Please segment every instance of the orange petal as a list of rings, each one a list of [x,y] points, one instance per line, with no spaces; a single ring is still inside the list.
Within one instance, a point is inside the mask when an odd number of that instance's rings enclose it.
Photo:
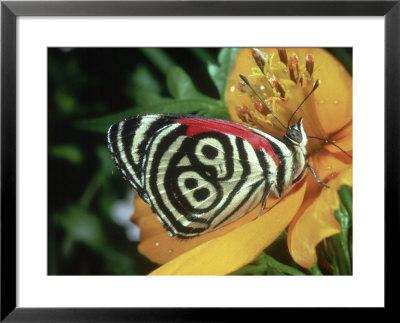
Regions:
[[[302,212],[301,216],[289,226],[288,237],[288,244],[289,250],[294,260],[300,265],[306,268],[312,267],[317,260],[316,249],[316,245],[325,238],[337,233],[341,232],[341,227],[334,217],[333,212],[339,208],[339,199],[337,191],[342,185],[352,185],[352,167],[342,171],[339,175],[329,182],[330,189],[323,189],[320,195]]]
[[[208,241],[172,260],[151,273],[153,275],[223,275],[231,273],[247,264],[256,258],[266,247],[272,243],[287,226],[300,206],[302,202],[306,186],[305,181],[293,188],[290,195],[283,199],[274,207],[257,219],[245,224],[230,232],[217,238]],[[250,214],[256,215],[259,210],[255,210]]]
[[[322,127],[328,135],[335,133],[352,120],[352,78],[343,65],[334,57],[328,52],[324,50],[315,48],[317,49],[307,49],[307,51],[314,55],[315,65],[315,69],[314,77],[321,80],[321,84],[314,94],[314,99],[317,106],[316,110]]]
[[[335,134],[329,137],[330,140],[334,140],[335,144],[337,145],[344,150],[344,151],[349,152],[353,150],[353,140],[352,121],[351,121]],[[329,144],[328,144],[324,146],[324,150],[325,149],[331,152],[341,152],[338,148],[333,145]]]
[[[336,177],[340,173],[349,168],[352,167],[352,159],[348,157],[342,152],[335,153],[331,153],[324,149],[319,152],[308,159],[309,164],[312,166],[321,180],[327,183]],[[315,179],[311,176],[311,177],[316,184]],[[312,176],[311,172],[308,174]],[[323,187],[322,186],[318,184],[319,187]]]
[[[246,223],[252,221],[258,214],[258,208],[234,222],[219,229],[190,239],[182,239],[171,237],[163,227],[158,219],[152,212],[150,208],[142,199],[139,198],[135,200],[135,212],[132,217],[132,221],[136,223],[141,228],[141,241],[138,247],[139,252],[143,254],[153,262],[160,264],[163,264],[196,247],[205,242],[223,235]],[[267,203],[267,207],[273,201],[272,199]]]
[[[333,154],[323,150],[317,154],[309,158],[308,162],[313,168],[321,181],[328,184],[341,173],[352,167],[351,160],[346,156],[343,153]],[[317,183],[317,182],[312,173],[308,169],[306,174],[307,190],[301,208],[292,221],[290,225],[292,228],[296,226],[298,220],[303,216],[303,212],[318,198],[323,190],[330,190]]]

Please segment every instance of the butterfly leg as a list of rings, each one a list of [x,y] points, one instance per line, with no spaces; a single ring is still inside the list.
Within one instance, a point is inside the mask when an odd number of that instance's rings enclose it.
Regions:
[[[261,206],[258,217],[260,217],[261,216],[266,204],[266,202],[270,192],[270,189],[271,185],[266,185],[261,201]]]
[[[315,171],[310,164],[306,163],[306,165],[309,169],[314,177],[317,183],[327,188],[329,188],[329,186],[321,181],[318,177]]]

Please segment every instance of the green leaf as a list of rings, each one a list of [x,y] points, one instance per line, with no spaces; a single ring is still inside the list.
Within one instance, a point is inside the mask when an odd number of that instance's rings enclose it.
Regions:
[[[172,101],[171,102],[172,107],[167,105],[160,108],[163,110],[167,110],[166,113],[193,113],[199,115],[222,119],[230,119],[229,114],[224,104],[220,100],[216,100],[198,92],[189,76],[188,76],[184,70],[179,67],[174,66],[168,71],[167,80],[167,86],[172,96],[178,100]]]
[[[202,62],[206,64],[210,63],[215,61],[214,56],[210,53],[208,49],[196,47],[197,48],[189,48],[188,50]]]
[[[139,65],[132,74],[131,78],[133,87],[136,87],[146,89],[149,91],[155,92],[160,94],[162,89],[162,86],[157,79],[153,74],[148,67],[144,65]]]
[[[226,119],[229,119],[229,115],[225,107],[221,103],[220,101],[210,98],[204,97],[205,98],[181,99],[176,100],[172,99],[162,99],[162,101],[153,105],[128,109],[121,112],[101,117],[95,118],[78,120],[73,125],[78,128],[86,131],[97,132],[105,135],[111,125],[123,119],[131,117],[135,115],[155,113],[166,113],[189,114],[195,114],[210,117]]]
[[[267,273],[268,267],[265,257],[266,257],[266,253],[262,252],[256,259],[247,265],[234,272],[233,275],[263,275]]]
[[[279,272],[281,272],[281,276],[282,274],[295,275],[304,275],[306,274],[296,268],[287,265],[280,262],[276,260],[272,257],[268,255],[266,255],[265,260],[271,273],[273,272],[272,270]]]
[[[58,111],[59,111],[61,115],[63,115],[68,116],[73,114],[77,108],[77,104],[76,99],[73,95],[66,93],[60,90],[59,90],[55,92],[54,96]]]
[[[157,93],[151,90],[147,91],[145,90],[136,93],[136,99],[144,105],[138,107],[129,109],[113,114],[96,118],[79,120],[74,123],[74,126],[83,130],[106,134],[109,127],[120,120],[141,114],[160,113],[195,114],[210,117],[224,119],[229,119],[229,114],[225,106],[220,100],[216,100],[198,92],[192,81],[186,72],[181,67],[173,66],[168,69],[167,80],[167,86],[174,99],[167,98],[163,98]]]
[[[338,192],[342,206],[344,207],[349,216],[350,225],[352,222],[352,187],[351,187],[347,185],[343,185]]]
[[[225,94],[227,82],[233,67],[235,59],[237,54],[240,49],[238,48],[225,48],[220,51],[218,58],[219,65],[211,64],[208,65],[208,70],[209,74],[215,85],[220,95],[221,100],[225,103]]]
[[[289,266],[278,261],[264,252],[262,252],[253,262],[245,266],[232,274],[237,275],[259,275],[263,274],[274,275],[304,275],[306,274],[296,268]]]
[[[342,186],[338,192],[340,200],[340,209],[334,212],[335,217],[341,225],[342,230],[340,233],[333,236],[331,238],[332,245],[335,252],[335,264],[338,268],[339,274],[344,275],[352,275],[352,260],[351,243],[349,243],[349,235],[352,225],[352,192],[350,186]]]
[[[211,99],[197,91],[191,79],[187,73],[181,68],[177,66],[173,66],[168,70],[167,77],[167,86],[170,93],[174,98],[179,99]]]
[[[317,263],[312,267],[307,270],[312,274],[310,275],[323,275],[323,274],[319,268]]]
[[[133,259],[128,255],[122,253],[111,247],[104,246],[103,250],[97,250],[105,259],[106,271],[114,275],[132,275]]]
[[[141,65],[131,74],[131,80],[129,83],[129,87],[127,91],[128,95],[140,106],[143,106],[155,104],[162,100],[161,94],[162,90],[162,86],[157,79],[145,65]]]
[[[194,99],[181,99],[179,100],[172,100],[165,102],[161,105],[137,108],[135,112],[138,114],[149,113],[172,113],[208,115],[210,111],[222,109],[219,101],[214,100]]]
[[[207,112],[203,114],[203,116],[220,119],[231,120],[229,113],[226,108],[225,105],[219,104],[221,105],[216,105],[211,109]]]
[[[110,152],[105,145],[104,146],[100,146],[96,147],[96,154],[100,162],[100,168],[98,173],[105,177],[111,176],[111,171],[114,167],[115,166],[113,160],[112,160]]]
[[[87,131],[96,132],[106,134],[110,126],[115,123],[123,119],[130,117],[135,114],[136,109],[132,108],[117,113],[111,114],[105,116],[94,118],[77,120],[73,124],[76,128]]]
[[[66,231],[67,235],[71,242],[80,242],[95,248],[99,247],[103,244],[104,234],[99,218],[85,210],[84,208],[78,205],[70,205],[64,212],[56,214],[55,218],[55,222],[61,226]]]
[[[162,105],[167,99],[163,98],[159,93],[149,90],[141,88],[138,88],[134,90],[134,97],[136,102],[139,106],[143,106]]]
[[[81,151],[76,145],[70,144],[67,144],[63,145],[54,145],[50,147],[50,155],[55,158],[62,159],[72,164],[77,165],[81,163],[83,159],[83,155]]]
[[[168,69],[173,65],[175,65],[174,61],[169,57],[163,49],[157,48],[140,48],[139,50],[164,74],[166,74]]]

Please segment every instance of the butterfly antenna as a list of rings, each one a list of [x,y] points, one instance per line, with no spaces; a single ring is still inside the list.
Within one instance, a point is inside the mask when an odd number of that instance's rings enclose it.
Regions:
[[[249,82],[247,78],[244,75],[240,74],[241,79],[245,82],[254,93],[257,97],[268,110],[275,119],[286,129],[287,129],[287,127],[283,125],[283,124],[278,118],[267,105],[264,101],[252,86]]]
[[[331,141],[331,140],[318,137],[312,136],[306,136],[309,138],[313,139],[317,139],[333,145],[336,147],[346,155],[350,158],[352,159],[352,156],[345,151],[333,141]]]
[[[317,80],[314,84],[314,85],[311,91],[310,92],[304,99],[293,113],[290,118],[288,122],[288,126],[287,126],[288,128],[292,119],[296,113],[304,103],[318,87],[320,84],[321,83],[320,80]]]

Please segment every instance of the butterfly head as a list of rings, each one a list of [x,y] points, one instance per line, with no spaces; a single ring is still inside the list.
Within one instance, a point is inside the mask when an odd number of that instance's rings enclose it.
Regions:
[[[303,118],[301,117],[298,122],[294,125],[287,128],[287,131],[285,137],[289,139],[293,144],[298,145],[302,147],[305,147],[307,143],[307,136],[304,130],[303,123]]]

